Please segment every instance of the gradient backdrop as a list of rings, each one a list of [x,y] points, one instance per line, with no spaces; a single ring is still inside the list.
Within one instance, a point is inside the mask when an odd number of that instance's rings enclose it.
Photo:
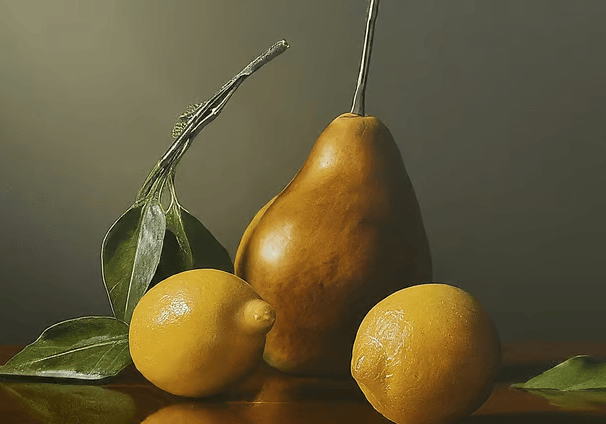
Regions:
[[[188,103],[207,99],[228,79],[277,40],[286,38],[292,47],[245,82],[216,121],[204,130],[183,160],[176,181],[181,200],[234,255],[240,237],[252,216],[291,179],[306,157],[318,135],[334,117],[349,110],[357,76],[367,0],[160,1],[156,0],[5,0],[0,3],[0,344],[29,343],[54,322],[74,317],[111,313],[100,272],[100,244],[107,229],[131,204],[147,173],[169,145],[174,121]],[[531,339],[606,339],[606,318],[604,268],[606,229],[606,1],[572,0],[442,1],[382,0],[367,91],[367,112],[384,120],[397,140],[422,208],[435,263],[435,280],[458,285],[478,297],[491,312],[504,341]]]

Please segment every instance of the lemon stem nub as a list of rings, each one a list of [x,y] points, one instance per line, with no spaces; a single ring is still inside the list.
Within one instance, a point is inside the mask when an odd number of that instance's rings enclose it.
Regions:
[[[253,332],[268,332],[273,326],[275,319],[275,311],[268,303],[260,299],[249,300],[244,306],[243,315],[243,323],[245,328]]]

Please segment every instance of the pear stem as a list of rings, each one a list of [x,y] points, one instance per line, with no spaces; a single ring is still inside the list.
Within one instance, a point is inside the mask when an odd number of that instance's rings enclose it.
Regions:
[[[374,33],[375,24],[378,13],[379,0],[370,0],[370,4],[367,17],[365,37],[358,79],[352,107],[351,113],[363,116],[365,115],[365,92],[368,73]]]

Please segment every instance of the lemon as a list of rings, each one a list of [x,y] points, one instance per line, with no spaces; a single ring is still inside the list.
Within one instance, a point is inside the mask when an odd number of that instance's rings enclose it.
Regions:
[[[245,281],[230,273],[213,269],[196,269],[175,274],[156,285],[145,294],[134,309],[129,332],[129,347],[133,362],[142,375],[159,388],[176,395],[191,397],[209,396],[220,392],[233,383],[243,378],[255,369],[262,360],[266,334],[271,328],[275,319],[274,310]]]
[[[352,353],[351,373],[371,405],[385,417],[399,424],[444,424],[453,422],[472,413],[487,399],[492,390],[494,379],[500,365],[500,341],[495,327],[489,315],[474,297],[461,289],[445,284],[432,283],[408,287],[392,294],[375,305],[364,318],[357,332]]]

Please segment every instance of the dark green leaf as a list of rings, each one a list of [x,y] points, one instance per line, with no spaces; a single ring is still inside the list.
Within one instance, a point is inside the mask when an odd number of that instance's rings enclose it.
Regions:
[[[234,273],[233,263],[227,251],[202,223],[192,215],[179,204],[174,186],[173,175],[167,181],[171,198],[171,202],[166,214],[166,229],[161,259],[151,284],[153,286],[168,277],[183,271],[195,268],[212,268]]]
[[[600,359],[586,355],[578,355],[563,362],[524,383],[519,383],[511,386],[515,388],[530,389],[582,390],[593,389],[606,389],[606,360]]]
[[[234,269],[233,263],[227,251],[205,226],[195,217],[189,213],[186,209],[180,207],[180,212],[182,219],[184,229],[189,241],[192,253],[194,268],[213,268],[233,273]]]
[[[102,245],[102,265],[103,277],[115,317],[128,323],[132,317],[132,313],[136,305],[148,288],[160,260],[166,224],[164,213],[159,203],[155,200],[148,200],[143,203],[134,205],[121,216],[110,229],[106,235]]]
[[[165,233],[161,257],[160,261],[151,282],[150,287],[151,288],[161,281],[173,275],[193,268],[191,262],[187,261],[187,254],[184,253],[175,235],[168,228]]]
[[[30,416],[48,424],[125,424],[134,422],[136,414],[136,406],[132,398],[126,394],[96,386],[84,385],[73,385],[42,383],[21,383],[7,382],[0,385],[5,394],[15,399]]]
[[[0,367],[0,375],[34,376],[41,377],[70,378],[92,380],[98,380],[116,375],[131,362],[128,346],[128,325],[112,317],[83,317],[54,324],[43,332],[39,338],[15,355],[4,365]]]

